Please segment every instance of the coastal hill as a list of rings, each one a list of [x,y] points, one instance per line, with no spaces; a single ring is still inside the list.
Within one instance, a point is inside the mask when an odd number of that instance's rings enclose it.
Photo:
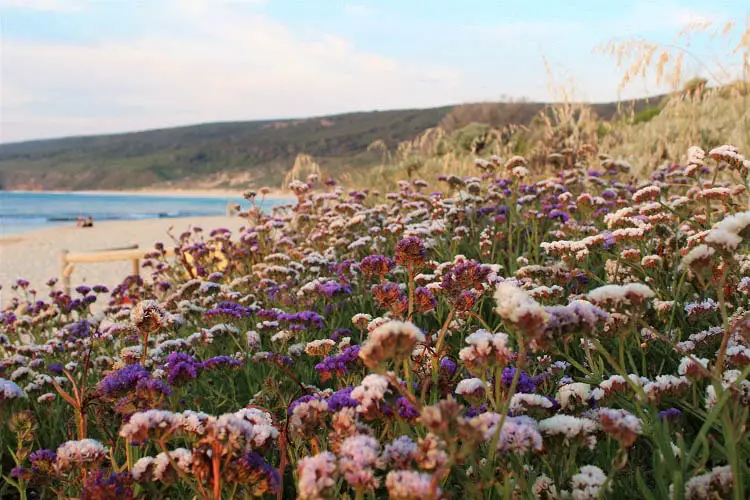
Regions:
[[[412,139],[425,130],[439,125],[449,132],[476,122],[498,127],[510,124],[526,125],[545,108],[546,103],[518,102],[479,103],[424,109],[360,112],[304,119],[214,123],[110,135],[74,137],[0,144],[0,189],[88,190],[99,189],[176,188],[242,188],[279,185],[299,153],[311,154],[327,174],[333,175],[360,170],[380,162],[380,153],[368,150],[368,145],[379,139],[389,148],[395,148],[399,142]],[[611,120],[617,115],[618,103],[591,104],[593,110],[600,119]],[[658,97],[629,103],[629,110],[646,111]]]

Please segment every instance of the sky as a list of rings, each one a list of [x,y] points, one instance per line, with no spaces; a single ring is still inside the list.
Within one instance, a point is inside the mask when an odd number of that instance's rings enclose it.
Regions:
[[[649,95],[665,90],[653,81],[638,81],[618,92],[622,72],[613,57],[593,50],[600,42],[638,38],[669,45],[688,22],[713,22],[716,26],[734,18],[743,28],[750,15],[748,0],[360,0],[0,0],[0,142],[130,131],[208,122],[318,116],[343,112],[426,107],[503,99],[558,100],[564,87],[578,100],[597,102]],[[708,77],[732,50],[726,41],[705,37],[691,41],[687,73]]]

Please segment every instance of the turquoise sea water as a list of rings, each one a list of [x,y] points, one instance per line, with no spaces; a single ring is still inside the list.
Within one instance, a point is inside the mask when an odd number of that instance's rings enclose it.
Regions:
[[[71,193],[20,192],[0,191],[0,236],[4,236],[58,226],[75,225],[78,217],[93,217],[94,221],[127,220],[222,215],[226,213],[227,202],[232,201],[239,204],[245,209],[249,206],[247,200],[236,198],[150,195]],[[264,200],[263,209],[269,209],[273,206],[289,203],[289,200]]]

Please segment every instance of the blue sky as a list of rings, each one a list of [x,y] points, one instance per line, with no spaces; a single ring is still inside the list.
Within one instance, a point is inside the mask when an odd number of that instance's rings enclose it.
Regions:
[[[711,1],[583,0],[361,0],[0,0],[2,141],[126,131],[203,122],[309,116],[359,110],[420,107],[509,98],[555,100],[562,85],[572,91],[576,100],[601,101],[645,95],[665,90],[651,81],[639,81],[617,93],[621,73],[612,57],[592,51],[598,43],[636,37],[669,44],[688,22],[711,21],[717,25],[734,18],[743,28],[750,11],[746,0]],[[705,37],[695,39],[690,49],[709,69],[725,63],[731,48],[725,43]],[[707,69],[688,61],[688,73],[707,74]],[[545,59],[552,71],[552,79],[545,69]]]

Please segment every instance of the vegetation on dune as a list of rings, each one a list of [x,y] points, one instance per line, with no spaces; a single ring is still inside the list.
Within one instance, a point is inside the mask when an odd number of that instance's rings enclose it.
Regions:
[[[529,125],[545,104],[521,102],[481,103],[429,109],[354,113],[313,119],[211,124],[106,136],[69,138],[0,145],[0,187],[7,189],[26,187],[50,189],[116,189],[146,187],[209,187],[256,188],[264,185],[279,186],[299,154],[312,156],[327,175],[347,181],[349,176],[361,181],[361,175],[383,159],[378,151],[368,150],[368,146],[378,141],[393,154],[400,143],[411,141],[426,130],[437,127],[449,134],[468,127],[464,134],[470,134],[476,123],[493,130],[499,127]],[[610,119],[617,113],[617,103],[591,106],[600,116]],[[636,110],[645,105],[645,101],[638,101]]]

